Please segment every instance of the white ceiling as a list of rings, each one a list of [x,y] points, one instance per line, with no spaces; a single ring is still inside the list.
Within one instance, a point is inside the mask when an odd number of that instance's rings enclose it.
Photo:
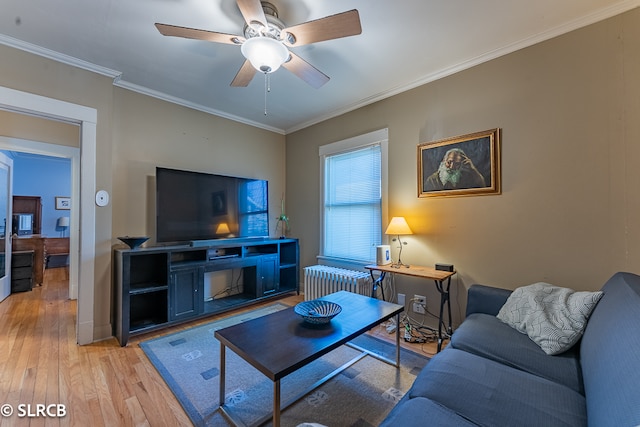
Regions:
[[[271,74],[271,90],[266,96],[267,112],[265,116],[265,83],[259,72],[246,89],[229,86],[244,60],[239,46],[161,36],[154,26],[155,22],[241,35],[244,21],[234,0],[2,0],[0,19],[0,42],[113,77],[116,85],[276,132],[288,133],[505,54],[640,6],[640,0],[402,0],[269,0],[278,7],[280,19],[289,26],[353,9],[359,10],[362,29],[361,35],[292,48],[295,53],[329,76],[331,80],[319,89],[314,89],[284,68]]]

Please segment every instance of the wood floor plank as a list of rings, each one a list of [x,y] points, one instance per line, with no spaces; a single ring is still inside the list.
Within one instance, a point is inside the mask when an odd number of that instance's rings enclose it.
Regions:
[[[142,361],[136,365],[136,369],[143,381],[145,389],[154,402],[158,399],[163,399],[164,404],[162,408],[158,408],[159,413],[166,422],[168,426],[175,425],[187,425],[191,422],[183,409],[164,381],[160,378],[155,368],[148,363]],[[168,421],[173,419],[176,420],[174,424]],[[147,358],[142,353],[140,357]]]
[[[120,416],[116,408],[116,405],[122,402],[114,402],[115,396],[110,395],[107,378],[110,374],[104,371],[98,355],[93,355],[91,363],[92,367],[92,375],[95,382],[98,400],[100,406],[102,418],[105,425],[110,426],[120,425]]]
[[[83,376],[77,344],[70,345],[75,341],[75,327],[73,333],[70,337],[69,327],[66,325],[60,332],[64,332],[64,345],[60,349],[60,362],[62,366],[68,366],[68,369],[61,369],[59,373],[60,395],[61,402],[65,402],[65,405],[70,408],[74,408],[65,419],[71,426],[82,425],[91,425],[91,420],[90,415],[85,404],[86,398],[83,386]]]
[[[10,296],[1,303],[10,306],[3,318],[2,326],[3,330],[1,347],[3,350],[1,362],[2,369],[0,379],[0,389],[2,401],[9,404],[8,397],[11,390],[11,381],[17,365],[19,361],[17,360],[24,338],[20,331],[21,325],[20,319],[27,315],[21,310],[24,310],[25,304],[20,304],[23,299],[14,299],[13,302]]]
[[[141,405],[136,396],[132,396],[126,399],[126,404],[129,410],[129,414],[130,414],[133,420],[133,425],[136,427],[150,427],[151,425],[147,419]]]
[[[172,419],[173,414],[168,413],[165,405],[159,406],[153,405],[156,401],[143,382],[140,382],[135,385],[136,395],[135,397],[140,405],[141,413],[144,414],[145,418],[151,426],[157,427],[161,427],[173,425],[166,422]]]

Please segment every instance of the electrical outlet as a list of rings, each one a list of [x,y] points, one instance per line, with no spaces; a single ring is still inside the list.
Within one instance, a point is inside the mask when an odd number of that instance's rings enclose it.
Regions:
[[[416,295],[414,295],[413,302],[413,307],[412,307],[414,312],[420,314],[425,314],[426,312],[426,296]]]
[[[397,296],[397,303],[400,305],[405,306],[406,301],[406,297],[405,294],[402,294],[400,292]]]

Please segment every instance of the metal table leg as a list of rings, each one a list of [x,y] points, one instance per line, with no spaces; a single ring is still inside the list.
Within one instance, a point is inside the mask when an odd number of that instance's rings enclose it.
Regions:
[[[281,395],[280,380],[276,380],[274,383],[273,398],[274,399],[273,404],[273,427],[280,427],[281,405],[280,406],[281,399]]]
[[[400,314],[399,312],[396,316],[396,367],[399,368],[400,366],[400,318]]]
[[[444,322],[444,312],[445,304],[447,305],[448,317],[448,326],[446,330],[449,335],[452,333],[452,320],[450,298],[450,294],[449,290],[450,288],[451,278],[449,278],[445,289],[442,281],[435,280],[436,287],[439,292],[441,296],[439,316],[438,327],[437,353],[441,351],[443,339],[442,329]]]
[[[377,279],[373,274],[373,270],[370,270],[370,274],[372,278],[373,283],[372,284],[372,292],[371,297],[373,298],[377,298],[377,292],[378,286],[381,290],[382,294],[382,300],[385,301],[384,290],[382,284],[386,275],[386,272],[382,271]]]
[[[220,346],[220,369],[219,392],[219,407],[223,407],[225,400],[225,382],[226,360],[226,346],[221,343]]]

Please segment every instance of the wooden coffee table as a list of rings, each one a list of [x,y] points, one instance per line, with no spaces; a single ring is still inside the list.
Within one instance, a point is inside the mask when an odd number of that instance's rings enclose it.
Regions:
[[[308,393],[367,355],[375,357],[399,368],[400,348],[400,328],[396,328],[396,351],[395,362],[353,345],[350,345],[362,351],[360,355],[342,366],[313,385],[295,398],[283,404],[281,401],[280,384],[281,379],[360,335],[396,315],[396,325],[399,325],[399,315],[404,310],[403,306],[345,291],[341,291],[321,298],[339,304],[343,310],[327,324],[319,327],[307,325],[294,311],[293,307],[216,331],[214,335],[221,342],[220,357],[220,410],[232,422],[237,425],[243,425],[225,405],[226,347],[230,349],[273,381],[273,415],[269,414],[255,424],[261,424],[272,417],[274,426],[280,426],[280,412]]]

